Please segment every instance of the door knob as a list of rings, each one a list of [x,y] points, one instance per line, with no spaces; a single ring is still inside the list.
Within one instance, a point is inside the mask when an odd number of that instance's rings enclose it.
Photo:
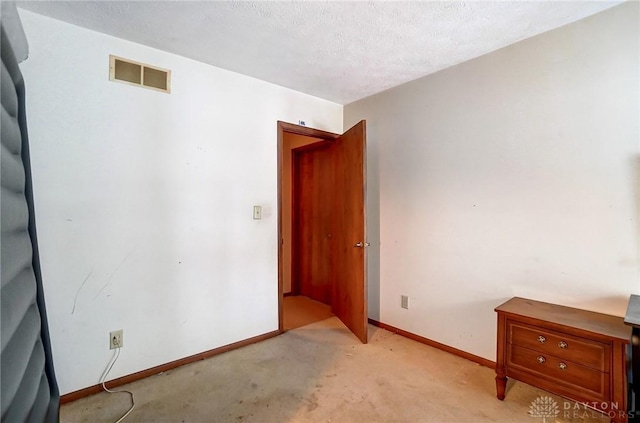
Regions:
[[[354,246],[359,248],[366,247],[370,246],[370,243],[368,242],[362,243],[364,242],[359,242],[354,245]]]

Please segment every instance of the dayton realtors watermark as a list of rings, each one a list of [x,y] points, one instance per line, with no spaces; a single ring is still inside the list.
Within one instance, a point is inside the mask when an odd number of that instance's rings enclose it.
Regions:
[[[530,407],[528,414],[534,418],[541,418],[543,423],[547,423],[547,419],[555,419],[560,417],[567,419],[602,419],[606,417],[610,419],[625,417],[630,418],[634,418],[634,412],[630,412],[626,410],[621,410],[618,403],[614,402],[581,402],[563,401],[561,408],[553,398],[546,396],[541,396],[532,401]]]

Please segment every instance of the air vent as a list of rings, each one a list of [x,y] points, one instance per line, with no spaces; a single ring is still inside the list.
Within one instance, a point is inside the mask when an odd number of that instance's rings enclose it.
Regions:
[[[171,71],[157,67],[110,55],[110,80],[113,81],[144,87],[168,93],[170,93],[170,83]]]

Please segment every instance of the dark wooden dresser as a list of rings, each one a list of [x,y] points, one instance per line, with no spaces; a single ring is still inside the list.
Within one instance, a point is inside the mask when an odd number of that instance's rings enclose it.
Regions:
[[[510,377],[577,402],[586,403],[591,407],[609,414],[614,422],[626,422],[626,347],[631,337],[631,329],[623,323],[624,318],[516,297],[495,308],[498,316],[497,340],[496,380],[497,398],[504,400],[507,378]]]

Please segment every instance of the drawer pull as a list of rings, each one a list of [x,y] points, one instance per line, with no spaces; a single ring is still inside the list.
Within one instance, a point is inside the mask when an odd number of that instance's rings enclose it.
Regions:
[[[558,365],[558,367],[562,370],[566,370],[567,366],[567,364],[563,362],[560,362]]]
[[[543,343],[547,340],[546,339],[544,336],[540,335],[539,335],[537,339],[539,341],[537,342]]]
[[[566,349],[568,346],[568,345],[565,341],[561,341],[558,343],[558,347],[562,349]]]
[[[538,363],[543,364],[547,361],[546,360],[545,357],[541,356],[538,356],[537,359]]]

